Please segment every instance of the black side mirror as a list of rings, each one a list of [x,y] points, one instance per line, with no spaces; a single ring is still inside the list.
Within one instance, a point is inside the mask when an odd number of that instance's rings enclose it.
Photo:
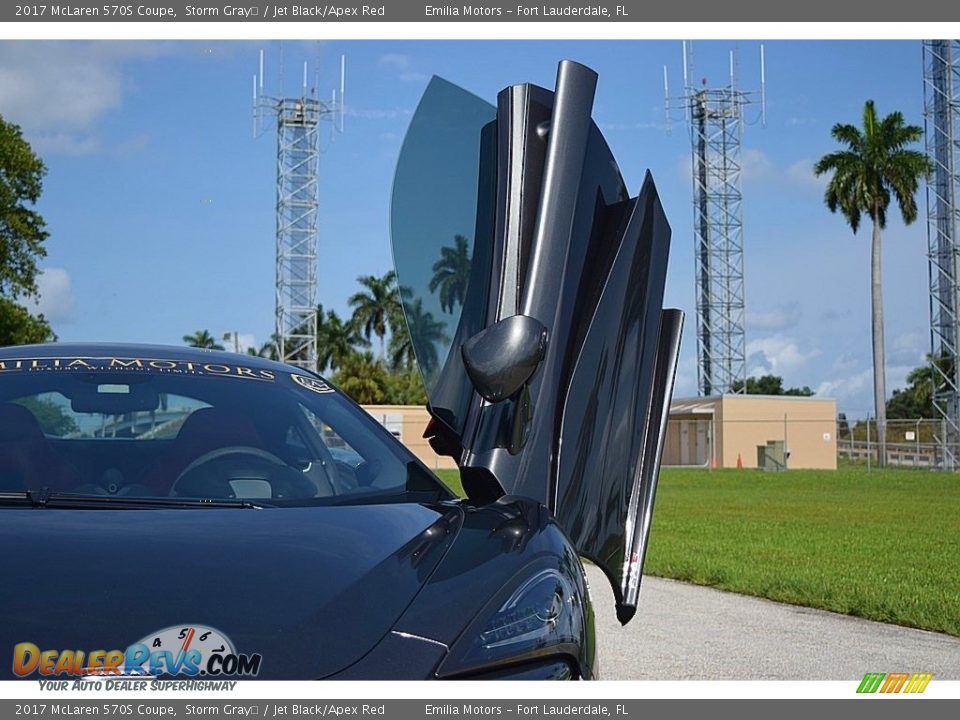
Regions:
[[[516,315],[504,319],[486,328],[462,344],[461,353],[467,373],[478,393],[489,402],[496,403],[511,397],[521,389],[533,375],[545,355],[547,340],[547,331],[544,325],[534,318],[522,315]]]

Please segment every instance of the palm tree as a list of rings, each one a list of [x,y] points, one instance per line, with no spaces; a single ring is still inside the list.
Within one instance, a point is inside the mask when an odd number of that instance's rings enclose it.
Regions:
[[[385,358],[384,339],[386,335],[389,321],[396,311],[395,307],[397,303],[396,274],[393,270],[379,278],[372,275],[358,277],[358,282],[366,289],[350,297],[348,303],[353,309],[352,324],[361,331],[366,338],[370,339],[371,335],[376,335],[380,341],[380,358],[382,362]]]
[[[429,292],[436,292],[439,287],[441,308],[452,315],[455,305],[463,306],[470,272],[471,259],[469,251],[469,241],[465,236],[458,234],[454,237],[455,247],[441,247],[441,258],[433,265],[433,276],[429,284]]]
[[[278,360],[278,349],[279,345],[277,335],[273,333],[270,340],[265,343],[258,349],[251,346],[247,348],[247,355],[275,360]]]
[[[331,310],[324,315],[322,307],[318,305],[318,353],[317,366],[318,372],[327,369],[336,370],[342,367],[347,358],[359,348],[369,347],[369,342],[357,329],[352,321],[343,321],[335,311]]]
[[[858,230],[862,214],[867,214],[872,221],[873,231],[871,250],[871,289],[874,397],[878,430],[880,465],[885,464],[886,454],[885,361],[881,274],[881,230],[885,228],[888,208],[891,198],[895,198],[905,224],[911,224],[917,217],[916,193],[921,179],[930,174],[932,165],[928,157],[921,152],[906,147],[922,138],[923,128],[913,125],[905,125],[903,115],[897,111],[879,119],[873,101],[869,99],[864,105],[862,130],[850,124],[839,123],[833,126],[831,135],[846,148],[829,153],[820,159],[814,167],[816,176],[832,172],[825,196],[825,203],[831,212],[841,211],[854,233]]]
[[[416,361],[415,352],[410,335],[404,310],[413,294],[411,288],[404,286],[400,286],[397,292],[398,298],[389,318],[390,333],[389,352],[390,367],[396,371],[404,370],[408,371],[412,369]]]
[[[389,364],[392,369],[398,371],[408,371],[412,369],[416,361],[415,351],[411,337],[405,324],[400,327],[391,331],[391,336],[389,344]]]
[[[208,330],[204,329],[198,331],[191,335],[184,335],[182,339],[190,347],[214,350],[224,350],[224,347],[218,343]]]
[[[407,317],[409,324],[409,333],[410,353],[415,349],[420,353],[416,358],[425,377],[438,369],[439,359],[437,345],[448,340],[445,330],[446,323],[434,319],[433,315],[428,311],[424,311],[421,297],[405,303]]]

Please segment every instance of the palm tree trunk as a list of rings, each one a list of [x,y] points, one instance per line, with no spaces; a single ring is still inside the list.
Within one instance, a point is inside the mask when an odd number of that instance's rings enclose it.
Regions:
[[[878,465],[882,467],[886,464],[885,362],[881,264],[881,234],[876,210],[873,216],[873,233],[871,251],[871,291],[874,394],[879,454]]]

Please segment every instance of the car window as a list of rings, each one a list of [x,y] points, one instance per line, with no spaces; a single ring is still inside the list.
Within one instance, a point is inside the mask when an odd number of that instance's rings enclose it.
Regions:
[[[363,462],[363,457],[327,422],[322,419],[308,407],[301,405],[300,408],[304,415],[318,434],[324,444],[331,453],[335,459],[357,465]]]
[[[109,414],[101,412],[79,412],[72,409],[70,399],[58,392],[49,392],[16,399],[14,402],[28,409],[35,417],[45,436],[54,438],[175,438],[187,415],[207,404],[195,399],[171,394],[160,394],[158,408],[151,410],[132,411],[119,414]]]
[[[495,188],[495,107],[452,83],[436,77],[431,80],[407,131],[396,169],[391,206],[391,241],[403,309],[421,374],[435,414],[458,432],[470,397],[471,388],[460,380],[463,374],[442,373],[445,362],[460,362],[459,354],[449,351],[483,327],[486,314],[488,281]],[[442,380],[453,375],[459,380],[450,385]]]
[[[118,360],[114,358],[85,358],[82,372],[65,370],[65,361],[43,373],[10,371],[0,374],[0,492],[31,491],[134,498],[258,499],[278,505],[310,504],[407,492],[411,468],[418,461],[372,418],[318,377],[278,365],[269,369],[214,363],[173,371],[180,361],[157,361],[158,367],[127,369],[136,359]],[[420,468],[415,481],[419,492],[436,480]]]

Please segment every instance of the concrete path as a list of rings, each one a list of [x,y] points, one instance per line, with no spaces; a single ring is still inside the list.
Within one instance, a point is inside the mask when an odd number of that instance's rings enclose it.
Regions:
[[[586,566],[596,615],[601,678],[611,680],[641,679],[658,680],[694,679],[713,680],[859,680],[867,672],[930,672],[940,680],[960,680],[960,638],[874,622],[828,612],[784,604],[653,577],[644,577],[638,614],[625,629],[616,620],[609,583],[597,568]]]

